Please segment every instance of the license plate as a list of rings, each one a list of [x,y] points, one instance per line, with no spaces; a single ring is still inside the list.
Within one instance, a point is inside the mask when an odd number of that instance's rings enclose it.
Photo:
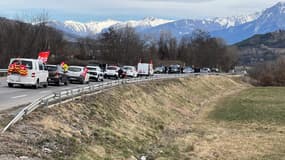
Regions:
[[[20,77],[16,76],[13,76],[9,79],[14,82],[19,82],[20,81]]]

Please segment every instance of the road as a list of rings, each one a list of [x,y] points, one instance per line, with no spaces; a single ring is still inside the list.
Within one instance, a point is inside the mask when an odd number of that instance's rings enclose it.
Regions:
[[[19,87],[9,88],[6,81],[6,78],[0,77],[0,111],[2,111],[16,107],[23,105],[27,105],[27,104],[31,103],[37,99],[52,94],[50,93],[58,92],[62,90],[74,89],[75,88],[81,87],[84,85],[80,84],[70,84],[67,86],[48,86],[48,88],[44,88],[34,89],[30,87]],[[168,75],[166,74],[161,74],[159,75],[153,75],[155,76],[164,77],[168,77]],[[102,83],[100,82],[90,82],[90,85],[98,83]],[[199,73],[199,75],[205,75],[203,73]],[[111,81],[107,79],[106,79],[103,81]]]
[[[48,88],[46,88],[32,89],[31,87],[27,87],[21,88],[22,87],[9,88],[6,81],[6,78],[0,77],[0,111],[6,110],[11,108],[30,103],[39,98],[49,94],[55,92],[62,90],[72,89],[73,88],[82,87],[82,84],[70,84],[67,86],[48,86]],[[90,82],[90,84],[95,84],[101,82]],[[104,80],[107,81],[109,80]]]

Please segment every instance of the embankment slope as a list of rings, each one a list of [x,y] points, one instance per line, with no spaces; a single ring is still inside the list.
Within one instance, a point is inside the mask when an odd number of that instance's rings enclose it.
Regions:
[[[175,159],[179,160],[184,159],[199,158],[194,153],[195,147],[192,142],[182,141],[177,139],[193,133],[192,122],[205,108],[211,106],[217,99],[250,87],[237,78],[225,76],[200,76],[195,77],[167,80],[155,81],[138,85],[136,84],[120,86],[98,95],[84,97],[78,100],[48,109],[39,109],[14,126],[7,132],[0,136],[0,158],[14,159],[18,157],[25,156],[31,159],[75,159],[79,160],[88,159],[134,159],[142,156],[146,156],[150,159]],[[1,129],[10,117],[1,117]]]

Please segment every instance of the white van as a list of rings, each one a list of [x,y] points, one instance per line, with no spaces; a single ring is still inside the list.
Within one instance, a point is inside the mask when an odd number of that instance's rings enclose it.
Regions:
[[[148,63],[138,63],[137,72],[138,72],[138,76],[152,76],[154,74],[153,65],[154,64]]]
[[[8,85],[9,87],[13,87],[16,83],[17,84],[22,86],[27,85],[31,86],[36,89],[41,86],[42,86],[46,88],[48,85],[48,71],[45,70],[45,67],[41,60],[34,59],[14,58],[13,57],[10,61],[9,68],[14,65],[24,67],[25,69],[25,74],[20,74],[20,72],[16,71],[9,71],[11,69],[8,69],[8,73],[7,79]]]

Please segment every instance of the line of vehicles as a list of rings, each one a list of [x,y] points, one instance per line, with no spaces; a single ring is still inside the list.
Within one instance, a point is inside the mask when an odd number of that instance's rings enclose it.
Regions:
[[[220,72],[218,68],[211,68],[211,69],[206,67],[200,68],[188,66],[184,67],[180,66],[182,65],[174,64],[176,65],[162,66],[157,67],[154,69],[154,73],[158,74],[167,73],[171,74],[172,73],[205,73],[216,72],[214,73]]]
[[[69,66],[66,70],[60,65],[53,65],[45,64],[41,61],[37,59],[17,58],[12,58],[10,62],[8,70],[7,82],[9,87],[14,87],[15,85],[26,86],[32,86],[33,88],[46,87],[52,84],[60,86],[61,85],[67,85],[70,83],[74,83],[87,84],[91,81],[104,81],[104,79],[115,79],[131,77],[146,76],[152,76],[154,73],[152,64],[146,63],[138,63],[137,70],[135,66],[125,66],[121,67],[114,65],[108,65],[104,68],[95,65],[85,66]]]
[[[91,81],[98,81],[96,82],[104,81],[104,79],[111,79],[134,78],[140,76],[151,76],[155,73],[159,74],[160,73],[192,73],[201,72],[205,73],[214,72],[219,72],[218,69],[201,68],[183,67],[179,65],[161,66],[153,69],[153,63],[140,63],[136,66],[124,66],[120,67],[115,65],[104,65],[104,67],[98,65],[78,66],[72,66],[66,67],[66,65],[55,65],[45,64],[40,60],[36,59],[18,58],[11,58],[8,70],[7,82],[9,87],[14,87],[15,85],[26,86],[32,86],[33,88],[46,87],[51,84],[59,86],[62,85],[67,85],[70,83],[88,84]]]

